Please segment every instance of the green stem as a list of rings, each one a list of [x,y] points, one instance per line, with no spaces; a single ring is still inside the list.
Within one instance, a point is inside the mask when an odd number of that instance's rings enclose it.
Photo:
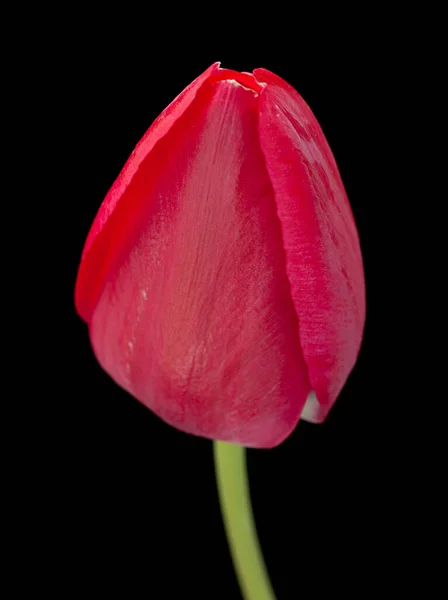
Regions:
[[[221,508],[234,565],[242,593],[245,600],[275,600],[275,596],[269,579],[257,535],[253,515],[250,498],[246,462],[245,448],[224,442],[214,441],[214,454],[216,475]]]

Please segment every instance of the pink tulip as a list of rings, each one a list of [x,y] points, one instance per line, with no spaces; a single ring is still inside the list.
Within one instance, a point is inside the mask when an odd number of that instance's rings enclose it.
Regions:
[[[76,288],[76,308],[88,325],[93,351],[104,370],[123,388],[167,422],[184,432],[252,447],[272,447],[283,441],[294,429],[300,417],[319,423],[326,418],[356,361],[362,338],[365,316],[365,288],[361,253],[356,227],[336,162],[317,120],[299,94],[281,78],[262,68],[250,74],[220,68],[217,62],[196,79],[159,116],[136,147],[101,206],[85,243]]]

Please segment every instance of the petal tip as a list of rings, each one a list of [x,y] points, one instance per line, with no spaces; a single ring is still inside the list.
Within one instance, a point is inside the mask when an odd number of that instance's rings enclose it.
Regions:
[[[308,396],[304,406],[301,414],[300,419],[311,423],[318,424],[323,423],[327,415],[328,411],[325,407],[320,404],[314,391],[312,389]]]

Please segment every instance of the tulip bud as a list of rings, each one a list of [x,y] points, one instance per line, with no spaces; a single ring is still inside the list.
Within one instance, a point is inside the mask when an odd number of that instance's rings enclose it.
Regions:
[[[92,347],[101,366],[123,388],[173,426],[196,435],[253,447],[273,447],[291,433],[301,416],[316,423],[325,419],[355,363],[361,342],[365,317],[364,275],[358,237],[350,206],[331,150],[314,115],[296,91],[276,75],[260,68],[252,74],[220,69],[218,63],[206,70],[169,105],[140,141],[103,202],[86,241],[76,285],[76,308],[88,325]]]

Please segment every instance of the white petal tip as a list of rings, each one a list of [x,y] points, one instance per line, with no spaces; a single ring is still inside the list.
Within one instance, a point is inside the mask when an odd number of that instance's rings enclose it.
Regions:
[[[315,392],[312,390],[309,394],[301,414],[301,419],[312,423],[322,423],[325,419],[327,412],[321,405],[318,401]]]

